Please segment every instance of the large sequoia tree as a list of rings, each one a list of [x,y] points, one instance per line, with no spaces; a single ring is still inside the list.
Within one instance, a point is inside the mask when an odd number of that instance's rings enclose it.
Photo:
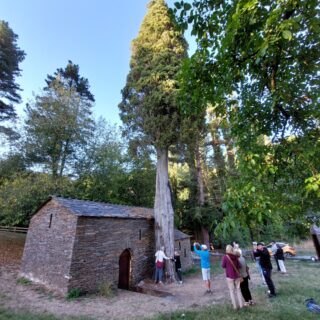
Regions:
[[[174,219],[168,173],[168,149],[177,139],[179,133],[180,117],[176,99],[177,87],[176,75],[180,69],[182,61],[187,55],[187,44],[181,32],[177,30],[176,23],[173,19],[164,0],[152,0],[149,4],[147,13],[144,19],[137,37],[132,43],[132,53],[129,73],[127,77],[126,85],[122,91],[122,101],[119,106],[121,111],[120,115],[125,127],[126,133],[131,140],[139,141],[141,145],[151,144],[155,147],[157,155],[156,191],[154,208],[155,212],[155,230],[157,247],[164,246],[167,254],[173,257],[174,243]],[[168,270],[171,278],[173,279],[174,273],[173,267],[170,263]]]

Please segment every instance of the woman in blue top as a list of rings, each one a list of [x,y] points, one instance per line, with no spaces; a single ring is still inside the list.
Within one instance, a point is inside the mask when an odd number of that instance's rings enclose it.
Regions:
[[[195,242],[194,245],[194,252],[198,255],[200,256],[201,262],[202,276],[205,283],[206,291],[206,293],[212,293],[211,289],[210,274],[210,254],[208,250],[206,245],[200,245],[199,243]],[[198,246],[200,246],[201,250],[198,249]]]

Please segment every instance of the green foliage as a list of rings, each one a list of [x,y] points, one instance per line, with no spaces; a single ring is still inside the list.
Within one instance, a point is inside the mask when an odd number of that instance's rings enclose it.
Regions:
[[[263,232],[258,225],[272,224],[281,226],[292,235],[296,233],[303,234],[307,231],[311,221],[305,218],[311,216],[317,216],[318,209],[317,178],[320,170],[319,155],[319,68],[320,49],[319,26],[319,7],[316,1],[230,1],[220,2],[209,0],[192,0],[191,6],[184,1],[176,2],[174,10],[178,17],[181,27],[185,29],[189,23],[198,45],[196,53],[185,65],[181,77],[181,94],[184,101],[194,101],[191,105],[187,103],[181,108],[185,115],[198,117],[205,111],[209,103],[214,107],[217,114],[227,118],[232,129],[231,134],[238,148],[237,163],[237,176],[228,180],[228,190],[224,197],[224,210],[225,216],[217,231],[225,233],[236,225],[247,226],[252,231]]]
[[[58,185],[52,182],[52,179],[47,174],[26,173],[4,181],[0,186],[0,224],[4,225],[13,226],[17,225],[27,227],[30,219],[37,209],[41,205],[47,200],[50,195],[54,194],[60,190],[62,194],[68,194],[68,189],[70,185],[67,179],[61,179]]]
[[[77,153],[85,146],[87,141],[93,133],[94,127],[94,123],[91,114],[92,104],[94,100],[92,95],[89,90],[88,80],[79,76],[79,67],[70,61],[65,69],[58,69],[54,76],[48,76],[47,84],[42,95],[35,96],[35,100],[32,104],[28,104],[26,109],[27,117],[25,124],[26,135],[25,140],[26,153],[29,160],[34,164],[40,164],[51,173],[54,179],[62,176],[68,164],[72,164]]]
[[[106,298],[111,298],[115,296],[115,290],[111,284],[107,282],[103,282],[99,287],[99,295],[100,295]]]
[[[112,126],[101,120],[98,121],[94,135],[89,140],[83,154],[79,156],[76,166],[76,174],[78,178],[75,182],[74,187],[75,197],[84,199],[123,204],[152,207],[154,198],[155,178],[155,167],[148,154],[139,156],[126,153],[125,146],[125,141],[119,139],[120,134],[119,130],[116,126]]]
[[[0,186],[2,182],[2,181],[6,179],[10,179],[20,174],[23,174],[26,170],[26,164],[22,154],[17,153],[13,153],[7,155],[0,160]]]
[[[23,277],[21,277],[17,279],[17,284],[26,285],[30,285],[32,282],[30,280]]]
[[[19,64],[24,60],[25,52],[18,47],[17,42],[18,37],[9,26],[7,22],[0,20],[0,51],[1,55],[0,78],[0,121],[12,119],[16,117],[13,104],[20,102],[21,98],[18,92],[20,89],[19,85],[15,82],[15,78],[19,76],[20,74]],[[0,126],[0,132],[10,135],[13,135],[13,130],[4,126]]]
[[[170,15],[164,0],[156,0],[150,2],[147,14],[144,19],[137,38],[132,43],[132,55],[130,65],[130,71],[127,77],[127,82],[125,87],[122,91],[122,101],[119,106],[120,110],[120,116],[125,126],[127,136],[132,140],[140,140],[161,148],[168,148],[171,144],[177,140],[179,129],[179,112],[176,100],[177,85],[176,76],[180,69],[182,60],[186,57],[186,52],[187,44],[180,31],[177,30],[175,22]]]
[[[67,299],[69,300],[74,299],[76,299],[80,297],[82,293],[80,289],[78,288],[73,288],[69,290],[67,295]]]
[[[17,42],[18,37],[9,26],[7,22],[0,20],[0,40],[1,62],[0,85],[0,89],[1,97],[6,99],[4,100],[0,100],[0,121],[6,120],[11,118],[15,116],[14,112],[13,107],[10,103],[19,103],[21,98],[18,92],[20,90],[19,85],[15,83],[15,77],[20,75],[19,63],[23,61],[26,54],[18,47]]]

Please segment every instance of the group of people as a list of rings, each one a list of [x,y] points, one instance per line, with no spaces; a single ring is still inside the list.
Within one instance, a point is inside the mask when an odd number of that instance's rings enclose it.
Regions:
[[[246,261],[238,244],[234,243],[226,246],[226,254],[223,256],[221,265],[225,270],[226,280],[230,295],[232,304],[234,309],[240,309],[254,304],[249,287],[250,274]],[[258,269],[261,274],[263,281],[268,287],[268,296],[271,298],[276,297],[275,287],[271,277],[272,265],[270,255],[268,250],[262,242],[255,243],[254,241],[252,255],[257,265]],[[206,294],[212,293],[211,289],[210,268],[210,253],[206,245],[195,242],[193,245],[194,251],[200,258],[201,271],[206,290]],[[164,247],[156,252],[156,270],[155,283],[162,283],[164,260],[172,259],[175,263],[175,269],[180,283],[182,283],[181,270],[181,264],[179,252],[175,249],[175,255],[171,259],[164,254]],[[285,273],[286,271],[283,261],[283,252],[281,248],[274,243],[275,247],[272,248],[278,267],[281,272]]]
[[[182,284],[182,280],[181,265],[180,255],[177,249],[175,249],[174,254],[175,255],[171,258],[166,256],[164,252],[164,247],[161,247],[155,254],[155,262],[156,268],[155,277],[155,281],[156,285],[158,283],[162,284],[164,264],[164,260],[170,260],[174,261],[175,265],[175,269],[178,279],[179,283]]]

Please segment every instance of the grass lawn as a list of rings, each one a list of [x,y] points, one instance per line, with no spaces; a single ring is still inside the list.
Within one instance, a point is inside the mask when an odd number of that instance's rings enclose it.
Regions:
[[[199,320],[214,319],[229,320],[247,320],[251,319],[268,320],[292,320],[299,319],[303,320],[312,319],[320,319],[320,314],[314,314],[307,310],[304,303],[305,299],[313,297],[320,305],[320,263],[316,263],[297,261],[290,261],[286,260],[286,265],[291,275],[283,275],[273,272],[273,278],[276,288],[278,296],[270,300],[266,294],[266,287],[260,287],[252,291],[253,298],[256,302],[256,305],[241,310],[236,312],[232,309],[231,304],[230,297],[226,296],[226,303],[221,305],[217,305],[199,310],[193,311],[182,311],[171,314],[160,315],[151,319],[156,320],[173,320],[177,319],[192,320],[198,319]]]
[[[58,318],[52,315],[39,315],[33,314],[26,312],[21,312],[19,313],[10,311],[3,309],[0,305],[0,320],[61,320],[61,317]],[[91,318],[79,317],[64,317],[63,320],[95,320]]]

